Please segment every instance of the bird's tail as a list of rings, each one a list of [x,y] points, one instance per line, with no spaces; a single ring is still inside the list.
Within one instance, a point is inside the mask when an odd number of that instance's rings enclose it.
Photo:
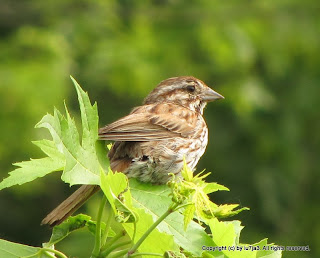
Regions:
[[[61,223],[68,217],[71,215],[78,209],[95,193],[100,190],[100,187],[96,185],[82,185],[81,187],[72,194],[58,206],[52,211],[42,220],[41,225],[46,224],[47,224],[52,227]]]

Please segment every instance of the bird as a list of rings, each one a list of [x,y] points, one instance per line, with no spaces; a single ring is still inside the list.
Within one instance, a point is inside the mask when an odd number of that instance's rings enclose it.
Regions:
[[[129,178],[135,178],[140,181],[155,184],[166,184],[173,174],[176,178],[181,178],[181,171],[185,162],[193,171],[204,152],[208,143],[208,128],[202,114],[207,103],[220,99],[225,99],[222,95],[213,90],[202,81],[192,76],[178,76],[161,81],[145,98],[142,105],[134,108],[128,115],[106,126],[99,129],[99,140],[110,141],[115,141],[108,153],[111,170],[124,173]],[[43,219],[41,224],[47,224],[52,227],[61,223],[72,214],[95,193],[101,189],[96,185],[83,185]]]

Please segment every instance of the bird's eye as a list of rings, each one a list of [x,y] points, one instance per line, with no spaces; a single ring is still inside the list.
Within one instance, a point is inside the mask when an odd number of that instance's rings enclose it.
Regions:
[[[193,93],[195,90],[195,86],[193,85],[188,85],[186,88],[188,92]]]

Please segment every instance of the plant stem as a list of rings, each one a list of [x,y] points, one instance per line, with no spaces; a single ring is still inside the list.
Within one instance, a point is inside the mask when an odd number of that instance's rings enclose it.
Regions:
[[[109,255],[108,258],[110,258],[123,257],[123,254],[124,256],[127,252],[128,254],[129,249],[125,249],[125,250],[118,251],[113,253],[114,254]]]
[[[60,251],[48,248],[42,248],[41,251],[50,252],[51,252],[58,256],[62,258],[67,258],[67,256],[61,252]]]
[[[193,204],[192,202],[188,202],[190,203],[183,204],[179,206],[176,207],[175,211],[185,207],[189,206]]]
[[[178,204],[174,203],[173,203],[164,214],[157,219],[152,225],[142,236],[137,242],[128,252],[128,253],[126,257],[132,256],[131,255],[136,252],[139,247],[152,231],[170,214],[175,211],[175,210],[178,206]]]
[[[114,236],[108,243],[106,243],[109,247],[113,245],[116,241],[125,235],[127,233],[123,230],[122,230]]]
[[[133,254],[129,257],[141,256],[145,255],[152,256],[158,256],[163,257],[163,255],[162,254],[152,253],[135,253],[137,254]]]
[[[116,249],[122,246],[123,246],[127,245],[131,243],[131,239],[130,241],[121,242],[111,246],[102,252],[101,251],[101,256],[103,257],[107,257],[109,253],[110,253]]]
[[[134,242],[136,234],[137,228],[137,221],[134,221],[133,224],[134,228],[132,240]]]
[[[100,205],[98,213],[96,225],[95,242],[94,249],[93,249],[91,257],[98,257],[100,252],[101,244],[101,222],[103,211],[104,208],[106,203],[107,199],[105,195],[103,195]]]
[[[105,244],[107,240],[109,233],[111,221],[112,218],[114,213],[113,212],[113,211],[109,202],[107,202],[108,209],[107,213],[108,211],[108,216],[106,222],[106,228],[102,236],[101,241],[101,246],[103,247]]]

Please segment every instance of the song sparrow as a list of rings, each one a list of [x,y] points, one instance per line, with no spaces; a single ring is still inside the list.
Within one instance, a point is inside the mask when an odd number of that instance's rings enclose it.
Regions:
[[[161,82],[146,98],[142,106],[134,108],[130,114],[99,130],[99,136],[101,140],[111,140],[115,142],[108,154],[111,170],[125,173],[129,178],[134,177],[141,181],[156,184],[165,184],[170,178],[168,173],[173,173],[179,177],[184,157],[190,169],[194,169],[205,150],[208,140],[208,129],[203,117],[203,110],[207,103],[224,97],[213,90],[200,80],[190,76],[181,76],[167,79]],[[52,225],[59,224],[76,210],[93,194],[100,189],[99,186],[89,185],[83,185],[53,211],[41,223]]]

